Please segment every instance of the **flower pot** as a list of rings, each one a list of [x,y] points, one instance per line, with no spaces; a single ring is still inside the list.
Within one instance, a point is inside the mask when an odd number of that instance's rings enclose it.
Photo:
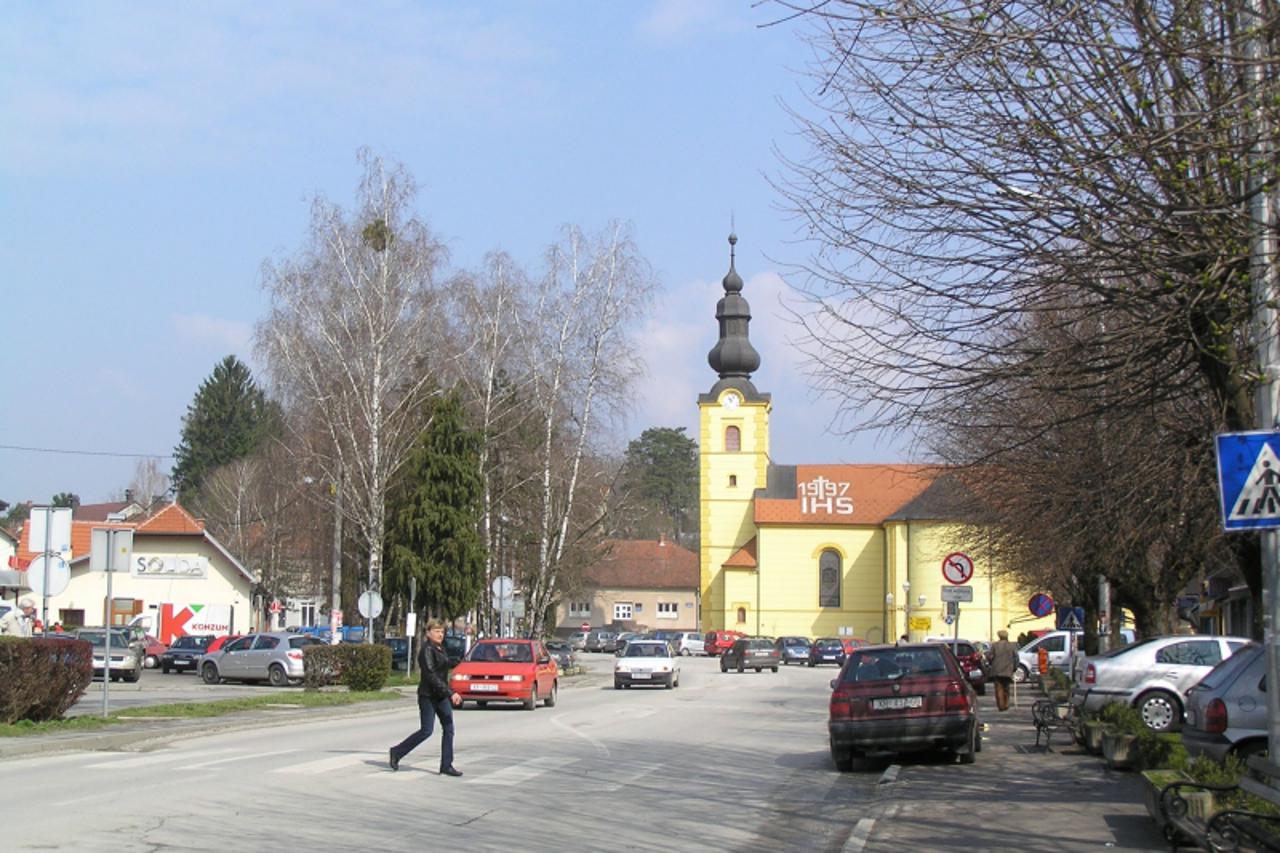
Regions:
[[[1102,737],[1102,753],[1109,768],[1114,769],[1128,769],[1132,767],[1134,759],[1134,746],[1137,739],[1136,735],[1120,732],[1105,731]]]
[[[1089,753],[1096,755],[1101,755],[1102,751],[1102,743],[1103,735],[1106,730],[1105,726],[1101,721],[1091,720],[1085,722],[1083,727],[1084,733],[1084,745]]]

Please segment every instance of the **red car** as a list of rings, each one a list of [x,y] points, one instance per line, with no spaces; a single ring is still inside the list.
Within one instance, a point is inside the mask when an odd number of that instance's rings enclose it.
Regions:
[[[936,643],[862,647],[846,660],[837,679],[833,681],[829,707],[829,746],[837,770],[850,770],[855,758],[869,752],[904,752],[944,748],[959,756],[961,763],[973,763],[981,747],[981,727],[977,711],[977,699],[954,655]]]
[[[704,645],[705,653],[710,656],[717,656],[729,650],[737,639],[748,636],[742,632],[731,630],[709,631],[704,638]]]
[[[160,658],[169,647],[153,636],[148,634],[144,636],[143,645],[143,656],[144,667],[150,669],[156,668],[159,664]]]
[[[550,708],[556,704],[558,688],[558,667],[541,641],[519,639],[489,639],[478,642],[466,657],[453,669],[450,677],[452,689],[465,701],[474,701],[481,709],[491,702],[519,702],[528,710],[534,710],[540,699]]]
[[[949,638],[930,638],[928,642],[946,645],[956,656],[962,671],[978,695],[985,695],[986,663],[983,655],[971,642],[962,639],[957,641]]]

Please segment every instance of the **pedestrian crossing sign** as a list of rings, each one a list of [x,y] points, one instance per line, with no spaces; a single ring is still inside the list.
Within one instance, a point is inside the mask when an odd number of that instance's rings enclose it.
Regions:
[[[1219,487],[1224,527],[1227,531],[1254,529],[1280,528],[1280,431],[1251,431],[1236,433],[1227,433],[1216,436]]]

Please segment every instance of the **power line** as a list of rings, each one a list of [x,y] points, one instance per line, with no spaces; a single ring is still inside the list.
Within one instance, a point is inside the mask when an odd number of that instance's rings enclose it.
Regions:
[[[11,445],[0,444],[0,450],[12,450],[26,452],[48,453],[68,455],[98,456],[124,458],[145,458],[168,459],[174,458],[173,454],[143,453],[131,453],[54,448],[47,448]]]

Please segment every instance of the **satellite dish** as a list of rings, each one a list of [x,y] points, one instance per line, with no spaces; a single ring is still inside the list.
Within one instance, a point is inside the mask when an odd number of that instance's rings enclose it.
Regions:
[[[48,557],[41,556],[33,559],[26,573],[27,577],[27,584],[36,596],[56,596],[65,591],[69,583],[70,575],[70,570],[65,560],[58,556]],[[46,560],[48,569],[46,574]]]

